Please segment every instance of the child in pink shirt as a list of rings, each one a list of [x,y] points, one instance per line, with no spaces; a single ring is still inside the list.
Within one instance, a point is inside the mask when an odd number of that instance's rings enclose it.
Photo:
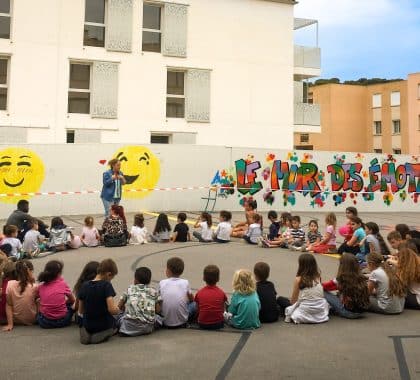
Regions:
[[[70,325],[73,314],[72,304],[76,301],[69,287],[62,277],[63,263],[56,260],[51,260],[45,266],[44,271],[39,274],[38,281],[41,282],[38,289],[40,302],[40,308],[37,320],[41,328],[60,328]]]
[[[100,243],[100,237],[99,233],[97,229],[94,225],[94,221],[93,217],[89,216],[87,216],[84,221],[85,225],[82,230],[81,241],[82,239],[82,244],[87,247],[95,247],[99,245]]]

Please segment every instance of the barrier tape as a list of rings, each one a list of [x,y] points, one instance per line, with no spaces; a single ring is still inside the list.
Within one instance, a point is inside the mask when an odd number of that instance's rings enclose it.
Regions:
[[[179,187],[153,188],[129,189],[123,189],[123,192],[128,193],[160,191],[179,191],[202,190],[214,190],[212,191],[221,190],[225,191],[234,190],[246,190],[249,192],[253,190],[252,188],[240,188],[233,186],[224,186],[216,185],[214,186],[201,186]],[[46,196],[69,195],[101,194],[101,190],[82,190],[80,191],[65,191],[43,192],[6,193],[1,193],[0,198],[8,197],[31,196]],[[265,191],[280,191],[292,193],[319,194],[341,194],[346,191],[329,191],[307,190],[270,189],[265,189]],[[347,192],[361,195],[376,194],[383,194],[391,192],[389,191],[379,191],[371,192],[367,191],[355,192],[349,191]],[[413,195],[420,194],[420,192],[412,192],[407,195]],[[398,193],[396,192],[392,194]]]

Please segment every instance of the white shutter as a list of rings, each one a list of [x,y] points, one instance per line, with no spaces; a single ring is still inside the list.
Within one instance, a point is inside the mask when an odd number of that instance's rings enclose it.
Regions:
[[[92,117],[101,118],[108,118],[113,119],[117,118],[118,102],[118,63],[95,61],[93,65],[92,94],[92,109],[91,113]]]
[[[111,51],[128,52],[132,52],[132,36],[133,14],[133,0],[108,0],[107,14],[106,35],[105,41],[107,50]]]
[[[187,71],[186,92],[186,120],[192,122],[210,122],[210,76],[211,74],[209,70],[191,69]]]
[[[163,28],[163,39],[162,54],[167,56],[182,57],[187,57],[187,19],[188,7],[184,5],[170,3],[166,3],[164,7]]]

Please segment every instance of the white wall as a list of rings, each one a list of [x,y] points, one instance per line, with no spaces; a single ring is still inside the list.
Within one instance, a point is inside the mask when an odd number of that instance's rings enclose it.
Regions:
[[[345,156],[345,163],[362,164],[361,172],[365,188],[369,183],[369,169],[374,158],[378,159],[380,166],[390,163],[387,155],[321,152],[274,150],[251,148],[231,148],[187,145],[150,145],[141,147],[135,146],[140,151],[135,155],[127,155],[128,163],[137,165],[127,167],[124,161],[122,168],[125,174],[140,174],[139,181],[133,184],[132,188],[156,187],[160,188],[175,187],[209,186],[218,171],[222,175],[223,170],[229,172],[235,165],[236,160],[247,159],[251,162],[258,161],[262,167],[256,173],[255,181],[262,183],[263,188],[253,196],[259,203],[259,210],[326,211],[343,211],[346,206],[355,206],[365,211],[391,211],[412,212],[420,210],[413,193],[409,193],[408,183],[398,193],[375,191],[373,199],[365,200],[362,192],[342,191],[332,192],[332,183],[326,167]],[[127,153],[126,145],[115,144],[89,145],[51,144],[49,145],[29,145],[12,147],[4,145],[0,145],[0,162],[7,161],[1,157],[7,155],[12,157],[10,166],[0,166],[0,218],[6,218],[15,207],[18,198],[5,197],[1,195],[20,192],[68,192],[86,190],[102,190],[102,174],[106,167],[99,161],[108,160],[120,151]],[[296,164],[300,166],[302,161],[315,164],[318,170],[317,181],[322,191],[320,195],[325,197],[321,205],[311,203],[314,199],[300,193],[288,192],[286,204],[284,202],[284,192],[280,190],[273,193],[275,199],[272,205],[264,201],[264,195],[271,186],[271,179],[273,163],[268,154],[274,155],[276,160],[286,161],[291,165]],[[193,211],[202,210],[205,204],[201,197],[207,196],[208,190],[187,190],[183,191],[153,191],[142,198],[124,199],[123,203],[128,211],[151,210],[178,210]],[[44,195],[30,197],[31,211],[34,215],[63,215],[101,213],[103,209],[98,193],[85,195]],[[217,199],[216,209],[241,210],[240,201],[243,197],[236,189],[235,194],[225,199]],[[415,162],[411,156],[394,156],[396,166],[412,162],[416,171],[415,183],[417,193],[420,193],[420,164]],[[30,167],[16,165],[22,152],[18,149],[28,149],[25,154],[31,156]],[[146,149],[150,149],[151,157],[156,157],[156,161],[147,166],[144,162],[140,163],[139,157]],[[38,155],[45,168],[45,179],[42,180],[42,169],[35,170],[34,154]],[[4,179],[9,183],[18,183],[23,177],[26,181],[21,185],[13,188],[5,186]],[[157,183],[146,183],[155,175]],[[263,176],[263,170],[268,168],[267,181]],[[236,181],[238,177],[234,170],[230,171]],[[133,196],[146,195],[145,193],[129,193]],[[160,164],[160,176],[157,168]]]
[[[12,40],[0,40],[0,54],[10,54],[9,103],[7,112],[0,112],[0,126],[22,126],[28,128],[28,143],[64,143],[66,129],[100,129],[102,143],[121,143],[125,142],[146,143],[150,142],[150,132],[197,132],[197,144],[229,146],[260,146],[276,148],[287,148],[293,145],[293,6],[258,0],[188,0],[188,55],[187,59],[166,57],[160,54],[141,52],[142,1],[134,0],[133,53],[113,53],[101,48],[83,47],[84,0],[44,0],[40,3],[32,0],[13,0]],[[119,116],[117,120],[91,119],[89,115],[67,115],[67,96],[70,59],[119,61]],[[188,123],[183,120],[166,119],[166,66],[211,69],[211,124]]]

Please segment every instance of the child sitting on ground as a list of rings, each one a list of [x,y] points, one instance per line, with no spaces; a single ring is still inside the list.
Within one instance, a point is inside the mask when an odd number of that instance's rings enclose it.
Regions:
[[[150,237],[151,241],[161,243],[166,243],[170,241],[170,235],[171,227],[169,223],[167,215],[164,213],[162,213],[158,215],[153,233]]]
[[[369,305],[369,295],[365,276],[361,273],[359,264],[355,256],[346,252],[341,257],[336,279],[330,281],[322,284],[324,289],[324,295],[331,308],[330,312],[344,318],[351,319],[361,318],[363,312],[366,311]],[[337,295],[330,292],[339,290]]]
[[[308,225],[309,229],[308,233],[307,234],[306,246],[301,250],[307,250],[309,249],[307,248],[320,243],[322,239],[322,235],[319,231],[318,221],[316,220],[311,220]]]
[[[404,242],[411,237],[410,234],[410,229],[408,225],[406,224],[401,223],[396,225],[395,226],[395,231],[399,232],[401,236],[403,242]]]
[[[364,229],[364,225],[361,219],[353,216],[349,218],[351,227],[353,231],[352,237],[348,240],[343,243],[338,249],[338,253],[341,254],[345,253],[350,253],[354,254],[358,258],[359,262],[365,261],[364,249],[359,245],[366,236],[366,233]]]
[[[105,341],[111,337],[115,332],[115,320],[113,316],[119,314],[120,310],[115,304],[113,299],[116,294],[111,283],[112,279],[118,274],[118,269],[115,263],[112,259],[105,259],[100,263],[96,277],[91,281],[86,282],[82,285],[78,295],[79,303],[79,313],[83,315],[83,324],[80,328],[80,342],[83,344],[97,344]]]
[[[294,322],[295,324],[306,323],[322,323],[329,320],[329,307],[327,302],[324,297],[323,289],[321,282],[320,271],[314,256],[308,253],[304,253],[299,256],[298,265],[298,269],[294,283],[292,295],[290,300],[280,296],[277,301],[280,307],[285,309],[285,322]]]
[[[336,227],[337,221],[335,213],[328,213],[325,218],[326,231],[321,241],[317,243],[312,244],[307,247],[307,251],[318,253],[323,253],[336,252]]]
[[[62,251],[66,249],[78,249],[81,245],[81,240],[79,236],[75,235],[71,232],[71,229],[66,226],[63,221],[61,217],[54,217],[51,221],[50,237],[47,245],[50,250],[55,251]]]
[[[254,273],[256,281],[256,290],[261,304],[261,308],[259,314],[259,319],[261,323],[270,323],[278,321],[279,317],[279,308],[276,301],[276,296],[277,294],[273,283],[267,280],[269,276],[270,272],[270,268],[268,264],[264,262],[257,262],[254,267]]]
[[[241,329],[255,329],[260,327],[259,313],[261,305],[256,290],[256,283],[249,270],[242,269],[235,272],[233,279],[233,288],[234,292],[232,296],[230,304],[228,308],[228,313],[225,313],[225,319],[227,323],[236,328]]]
[[[27,231],[24,237],[23,248],[23,252],[30,257],[37,257],[40,253],[44,251],[46,246],[44,243],[45,238],[38,230],[39,227],[37,219],[32,219],[27,222],[29,231]]]
[[[245,201],[243,205],[245,210],[245,216],[246,220],[243,222],[238,223],[232,230],[231,235],[233,237],[239,238],[243,238],[243,237],[246,233],[250,224],[252,224],[252,217],[257,211],[256,212],[257,207],[257,203],[254,199],[249,199]]]
[[[405,294],[404,285],[394,269],[388,263],[383,261],[383,255],[374,252],[369,254],[367,257],[368,268],[371,272],[369,277],[368,286],[370,297],[370,302],[369,311],[384,314],[399,314],[404,310]]]
[[[7,326],[3,327],[3,331],[11,331],[16,324],[25,325],[31,325],[36,322],[37,308],[36,300],[38,297],[38,291],[33,274],[34,266],[29,260],[21,260],[16,263],[16,276],[17,280],[12,280],[8,282],[6,293],[6,306]]]
[[[358,210],[354,207],[351,206],[346,208],[345,213],[347,219],[347,223],[339,228],[339,234],[344,237],[345,241],[350,240],[353,234],[354,230],[352,229],[351,222],[351,218],[354,217],[358,217]]]
[[[176,224],[171,240],[174,242],[186,242],[191,240],[191,238],[188,225],[185,222],[186,218],[187,220],[187,215],[182,212],[178,214],[177,219],[178,224]]]
[[[157,289],[150,286],[152,274],[149,268],[145,267],[141,267],[136,269],[134,277],[134,284],[129,286],[127,292],[123,293],[118,305],[119,309],[125,311],[119,318],[117,323],[120,333],[129,336],[137,336],[149,334],[153,332],[155,323],[155,312],[160,313],[160,307]]]
[[[130,237],[129,244],[137,245],[146,244],[147,242],[147,233],[148,233],[147,229],[144,224],[144,218],[143,214],[136,214],[134,217],[134,224],[131,229],[130,233]]]
[[[280,227],[280,222],[278,222],[278,215],[276,211],[272,210],[268,212],[268,218],[271,222],[271,223],[269,227],[269,235],[268,233],[267,239],[271,241],[272,240],[276,239],[279,233]]]
[[[224,327],[224,315],[225,305],[227,302],[227,297],[223,290],[217,287],[220,275],[220,271],[218,267],[214,265],[209,265],[204,268],[203,275],[203,279],[206,284],[206,286],[200,289],[195,296],[195,301],[197,305],[198,321],[200,328],[208,330],[217,330]]]
[[[183,260],[177,257],[168,259],[166,273],[167,279],[161,280],[159,284],[159,291],[162,302],[163,325],[168,328],[178,328],[185,327],[190,317],[192,317],[195,313],[196,305],[193,301],[194,299],[188,280],[180,278],[184,270],[184,264]]]
[[[75,301],[75,299],[69,287],[61,275],[63,270],[63,263],[56,260],[50,260],[45,266],[44,271],[39,274],[38,279],[40,283],[38,289],[40,306],[37,321],[40,327],[45,329],[66,327],[70,325],[74,311],[72,307]]]
[[[82,230],[81,241],[84,247],[97,247],[100,243],[100,235],[97,229],[94,225],[94,220],[92,216],[87,216],[84,221],[85,224]]]
[[[265,248],[276,248],[278,247],[283,248],[287,248],[287,243],[292,235],[290,235],[292,215],[287,212],[281,213],[281,225],[278,237],[273,240],[263,239],[261,241],[261,245]]]
[[[290,230],[290,238],[287,243],[289,248],[293,250],[302,250],[302,248],[305,242],[305,234],[304,230],[300,227],[301,219],[299,216],[296,215],[292,217],[291,223],[292,227]]]
[[[17,226],[13,225],[6,225],[4,228],[4,233],[5,237],[2,242],[2,246],[3,245],[9,244],[11,247],[11,251],[7,255],[16,259],[19,259],[23,248],[22,244],[18,238],[17,239],[18,234],[18,230]]]
[[[387,239],[393,250],[395,255],[398,255],[398,250],[400,245],[403,241],[401,235],[398,231],[392,231],[387,235]]]
[[[1,268],[0,277],[0,324],[7,323],[6,306],[6,291],[8,283],[12,280],[16,280],[16,265],[14,262],[7,260]]]
[[[249,226],[247,231],[243,238],[246,242],[250,244],[257,245],[260,240],[262,236],[262,216],[259,214],[253,214],[251,218],[252,222]]]
[[[194,228],[200,228],[201,230],[200,232],[196,231],[193,232],[193,236],[198,239],[199,242],[203,242],[204,243],[208,242],[212,242],[212,215],[207,212],[202,212],[200,216],[196,222],[194,226]]]
[[[221,210],[219,216],[219,221],[220,221],[214,234],[214,241],[218,242],[219,243],[228,243],[230,240],[231,233],[232,231],[232,227],[231,223],[232,215],[229,211],[223,210]]]
[[[365,255],[366,255],[372,252],[376,252],[386,256],[390,254],[389,250],[384,240],[379,231],[379,227],[376,223],[372,222],[368,222],[365,225],[366,238],[359,244],[363,244],[364,250]]]
[[[73,309],[76,314],[75,320],[78,324],[80,328],[83,324],[82,321],[83,315],[79,311],[79,302],[78,295],[81,288],[84,283],[95,279],[100,263],[96,261],[91,261],[86,264],[81,273],[73,289],[73,294],[75,297],[75,301]]]

